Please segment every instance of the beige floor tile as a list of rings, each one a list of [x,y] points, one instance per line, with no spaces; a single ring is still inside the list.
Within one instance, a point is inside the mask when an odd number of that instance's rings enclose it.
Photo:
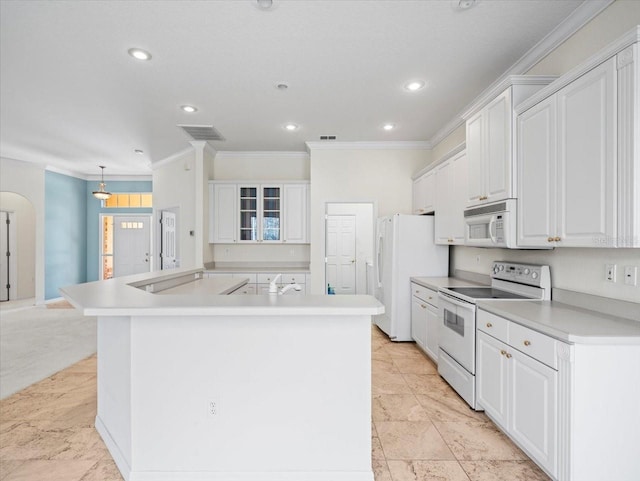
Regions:
[[[4,460],[43,460],[50,459],[61,452],[65,447],[65,439],[69,434],[62,431],[50,430],[47,427],[50,423],[44,419],[39,421],[21,421],[14,424],[0,435],[0,459]]]
[[[412,392],[409,386],[405,381],[402,375],[398,373],[393,373],[381,371],[372,374],[372,395],[383,394],[411,394]]]
[[[399,372],[407,374],[430,374],[437,375],[437,367],[423,355],[421,359],[414,355],[407,357],[395,357],[393,361]]]
[[[54,394],[58,393],[63,394],[71,392],[77,389],[82,389],[88,385],[95,390],[95,380],[96,376],[95,372],[91,373],[75,372],[69,372],[66,370],[60,372],[21,391],[23,395],[36,394]]]
[[[68,431],[69,434],[64,438],[64,449],[50,459],[71,459],[92,460],[96,461],[104,459],[109,453],[98,433],[94,428],[78,428],[80,429]]]
[[[424,359],[424,354],[416,347],[415,343],[411,342],[392,342],[387,345],[383,348],[394,358],[400,358],[411,357],[419,359]]]
[[[432,423],[428,421],[418,421],[414,422],[400,421],[398,422],[376,422],[377,431],[387,460],[395,459],[406,460],[451,460],[455,459],[452,453]]]
[[[482,412],[477,412],[470,408],[468,404],[455,393],[451,394],[449,393],[443,394],[438,392],[433,394],[416,394],[416,398],[433,421],[448,422],[467,421],[486,422],[490,422],[489,418]]]
[[[378,459],[385,459],[384,453],[379,439],[378,437],[372,437],[372,458],[373,460]]]
[[[81,478],[81,481],[123,481],[124,478],[121,475],[114,461],[110,458],[106,458],[99,461]]]
[[[393,481],[469,481],[468,477],[463,469],[457,461],[417,461],[389,460],[388,465]]]
[[[452,395],[456,393],[439,375],[431,374],[403,374],[403,377],[409,386],[412,392],[416,394],[424,394],[437,396],[449,394]]]
[[[372,459],[372,465],[374,476],[375,481],[393,481],[387,465],[387,462],[383,459]]]
[[[435,425],[449,447],[455,455],[456,459],[472,461],[479,460],[523,460],[527,459],[525,454],[491,423],[465,422],[436,422]]]
[[[0,460],[0,481],[4,481],[12,472],[25,462],[21,460]]]
[[[424,409],[413,394],[378,394],[373,396],[372,403],[372,416],[374,421],[430,421]]]
[[[97,370],[97,356],[95,354],[71,366],[64,370],[70,373],[87,373],[96,374]]]
[[[392,358],[390,356],[386,358],[382,359],[375,358],[372,354],[372,373],[387,372],[395,373],[399,373],[398,369],[394,363]]]
[[[80,481],[83,476],[89,471],[96,462],[85,460],[34,460],[25,462],[9,473],[3,481]]]
[[[20,392],[5,399],[0,402],[0,417],[3,421],[12,420],[30,420],[42,418],[44,413],[44,418],[47,418],[46,413],[50,413],[57,408],[58,400],[64,395],[60,393],[50,394],[23,394]]]
[[[521,461],[461,461],[460,463],[468,475],[471,481],[547,481],[551,479],[543,472],[530,460],[523,460]]]

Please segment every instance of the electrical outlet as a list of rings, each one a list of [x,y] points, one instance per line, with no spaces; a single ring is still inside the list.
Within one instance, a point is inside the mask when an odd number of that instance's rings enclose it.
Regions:
[[[606,267],[605,275],[605,279],[610,282],[615,283],[616,281],[616,265],[614,264],[607,264]]]
[[[208,404],[208,412],[211,417],[215,417],[218,416],[219,412],[219,408],[218,403],[214,400],[210,400]]]
[[[637,284],[637,266],[625,266],[624,269],[624,283],[627,285],[636,286]]]

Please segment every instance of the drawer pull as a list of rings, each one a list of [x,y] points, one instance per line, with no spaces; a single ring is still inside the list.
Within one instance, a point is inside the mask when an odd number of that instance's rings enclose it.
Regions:
[[[548,237],[547,242],[552,242],[554,241],[554,237]]]
[[[427,306],[423,304],[419,305],[424,309],[426,309]]]
[[[526,340],[523,342],[525,346],[530,346],[531,344],[532,343],[528,340]]]
[[[506,353],[506,357],[510,359],[512,356],[510,353]]]
[[[491,328],[492,327],[492,323],[488,322],[487,321],[486,326],[487,328]]]
[[[431,300],[434,298],[431,296],[429,296],[428,299]]]

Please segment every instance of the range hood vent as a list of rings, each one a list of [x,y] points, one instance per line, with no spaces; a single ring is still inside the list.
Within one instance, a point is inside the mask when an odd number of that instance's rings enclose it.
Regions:
[[[185,132],[195,140],[216,141],[224,141],[225,139],[213,126],[209,125],[182,125],[178,124],[178,127],[182,128]]]

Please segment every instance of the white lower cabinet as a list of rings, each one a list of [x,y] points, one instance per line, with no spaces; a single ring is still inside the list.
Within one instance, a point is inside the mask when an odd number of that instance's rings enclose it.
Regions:
[[[506,332],[506,339],[500,340],[484,332],[485,326],[495,324],[491,315],[479,310],[477,344],[477,395],[478,403],[492,420],[500,427],[535,461],[553,477],[557,479],[557,462],[558,410],[557,405],[558,371],[519,350],[520,344],[515,341],[520,333],[517,329],[510,329],[513,325],[510,321],[507,330],[491,332],[502,338]],[[533,341],[528,340],[534,335],[541,335],[532,331],[523,342],[521,346],[538,348],[542,342],[537,338]],[[558,341],[548,338],[552,350]]]
[[[438,317],[437,292],[431,289],[422,286],[416,283],[411,283],[412,297],[411,322],[411,331],[412,337],[420,348],[432,359],[437,363],[438,359],[439,346],[438,341]]]

